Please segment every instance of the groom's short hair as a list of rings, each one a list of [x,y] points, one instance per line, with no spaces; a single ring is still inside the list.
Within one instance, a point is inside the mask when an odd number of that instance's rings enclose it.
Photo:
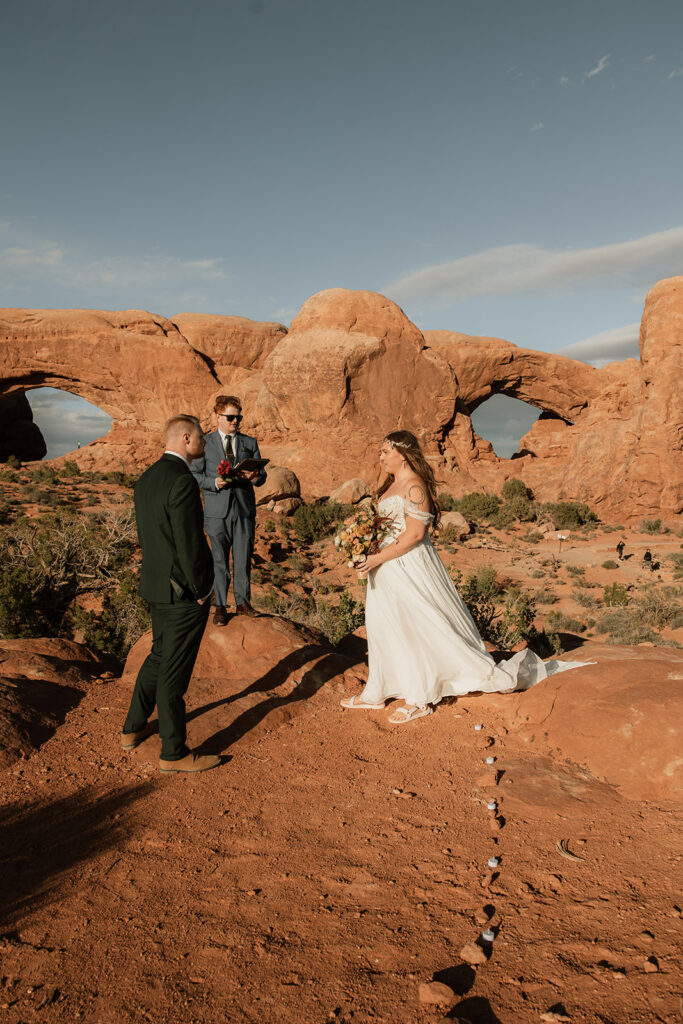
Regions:
[[[239,398],[232,395],[218,395],[215,401],[214,410],[215,413],[219,413],[229,406],[232,406],[241,411],[242,406]]]
[[[168,419],[164,425],[164,438],[166,442],[175,437],[180,433],[184,433],[189,428],[197,428],[201,433],[201,424],[199,419],[195,416],[191,414],[176,414]]]

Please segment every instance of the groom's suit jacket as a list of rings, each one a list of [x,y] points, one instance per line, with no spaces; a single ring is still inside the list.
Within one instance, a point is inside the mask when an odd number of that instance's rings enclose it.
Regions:
[[[197,600],[207,596],[212,588],[214,573],[212,555],[204,534],[202,507],[197,486],[185,459],[166,453],[142,474],[134,489],[134,498],[138,535],[142,552],[139,592],[150,603],[171,604],[181,599]]]
[[[204,518],[226,518],[231,510],[236,507],[239,518],[254,519],[256,505],[253,485],[260,486],[266,481],[266,470],[261,469],[253,484],[248,481],[236,481],[217,491],[215,485],[215,480],[218,475],[218,464],[227,457],[236,464],[246,458],[261,458],[258,443],[255,438],[236,432],[236,457],[226,456],[220,433],[216,430],[205,437],[205,450],[203,456],[193,461],[191,466],[192,474],[204,494]]]

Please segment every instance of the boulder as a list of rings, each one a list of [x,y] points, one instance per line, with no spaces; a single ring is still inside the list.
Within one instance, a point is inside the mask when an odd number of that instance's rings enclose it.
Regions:
[[[588,644],[576,656],[581,662],[596,659],[597,664],[552,676],[523,693],[510,695],[507,705],[511,728],[534,752],[570,760],[597,778],[617,787],[625,797],[655,801],[680,800],[683,796],[683,694],[680,687],[683,674],[683,652],[672,648],[616,647]]]
[[[38,426],[33,421],[33,414],[30,404],[23,391],[15,391],[0,399],[0,462],[6,462],[11,455],[23,461],[41,460],[47,453],[46,443]]]
[[[462,539],[471,533],[471,526],[463,515],[455,510],[442,513],[439,524],[439,531],[440,533],[448,527],[450,532],[450,530],[455,531],[458,539]]]
[[[301,492],[299,480],[293,471],[285,467],[269,465],[267,469],[267,478],[264,484],[255,491],[258,506],[265,505],[271,507],[270,502],[278,502],[284,499],[299,498]]]
[[[367,486],[363,480],[359,478],[355,478],[347,481],[333,491],[329,496],[330,502],[337,502],[343,504],[355,504],[359,502],[368,495],[368,491]]]

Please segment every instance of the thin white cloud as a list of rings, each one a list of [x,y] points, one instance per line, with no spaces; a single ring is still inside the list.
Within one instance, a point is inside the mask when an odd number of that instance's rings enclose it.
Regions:
[[[678,77],[683,76],[683,66],[682,68],[670,72],[667,76],[667,80],[671,80]]]
[[[529,129],[532,134],[543,129],[544,127],[543,122],[537,121]]]
[[[110,292],[139,291],[161,287],[176,292],[185,287],[204,285],[210,282],[231,280],[231,275],[225,271],[219,259],[213,258],[185,260],[175,255],[157,254],[140,254],[126,256],[102,254],[90,259],[86,254],[72,251],[52,240],[37,237],[21,225],[2,221],[0,225],[0,272],[3,277],[3,290],[16,297],[39,288],[59,288],[67,293],[92,291],[105,296]]]
[[[561,76],[559,80],[559,84],[563,87],[569,86],[570,82],[570,78],[567,76]]]
[[[608,66],[611,55],[607,54],[600,58],[597,64],[590,70],[586,73],[585,78],[589,79],[599,74]]]
[[[655,54],[650,54],[646,56],[643,59],[644,62],[651,62],[655,60],[656,56]]]
[[[639,358],[639,334],[640,324],[636,322],[631,324],[601,332],[559,350],[559,354],[587,363],[595,367],[600,368],[611,362],[624,360],[628,358]]]
[[[384,289],[384,293],[400,303],[417,300],[430,300],[440,306],[485,295],[505,295],[584,285],[634,286],[645,289],[653,283],[653,277],[673,276],[683,273],[683,226],[625,242],[585,249],[552,250],[526,244],[518,244],[492,248],[454,261],[426,267],[407,274],[393,281]]]
[[[34,419],[45,439],[47,446],[47,458],[54,458],[75,450],[79,443],[83,445],[106,434],[111,426],[112,418],[96,406],[77,396],[51,388],[41,388],[28,391],[27,396],[33,412]]]

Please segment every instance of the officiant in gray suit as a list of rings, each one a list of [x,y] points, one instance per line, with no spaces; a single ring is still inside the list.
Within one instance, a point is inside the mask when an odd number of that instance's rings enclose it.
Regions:
[[[248,471],[233,468],[246,459],[261,459],[257,440],[240,432],[240,425],[243,418],[240,399],[230,395],[218,395],[214,407],[216,430],[205,436],[205,453],[191,463],[191,470],[204,496],[204,523],[210,542],[214,565],[214,590],[215,610],[213,621],[218,626],[227,625],[227,596],[230,580],[229,558],[232,550],[232,569],[233,593],[238,614],[257,615],[250,602],[250,574],[254,540],[256,507],[254,486],[260,486],[266,481],[266,472],[262,467]],[[232,472],[227,480],[217,472],[222,460],[230,461]]]

